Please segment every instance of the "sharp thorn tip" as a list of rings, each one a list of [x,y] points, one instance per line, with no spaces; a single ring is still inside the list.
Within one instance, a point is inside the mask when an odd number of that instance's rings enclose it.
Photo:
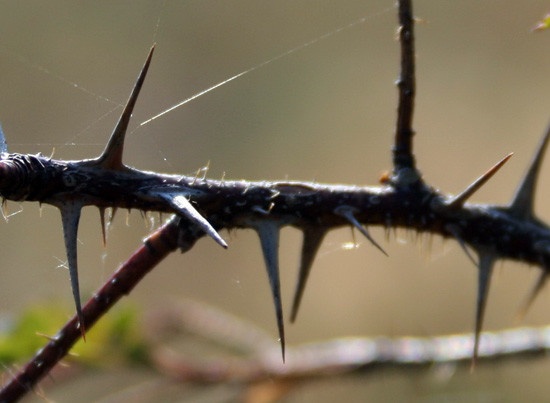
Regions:
[[[462,192],[446,203],[449,208],[458,208],[462,207],[467,200],[478,190],[513,156],[513,153],[510,153],[502,159],[482,175],[478,178],[471,184]]]
[[[485,310],[488,296],[491,276],[495,258],[492,254],[482,251],[478,251],[479,258],[478,269],[478,287],[476,307],[475,328],[474,344],[472,360],[472,365],[475,366],[475,363],[479,355],[479,346],[480,342]]]
[[[174,195],[167,193],[160,193],[159,195],[162,199],[167,201],[173,209],[175,209],[177,213],[183,216],[192,222],[213,239],[221,246],[225,249],[229,248],[226,242],[221,236],[203,216],[196,210],[185,196],[181,195]]]
[[[512,201],[508,207],[508,211],[517,217],[528,219],[534,217],[534,201],[535,197],[537,180],[550,136],[550,124],[538,146],[534,156],[521,182],[516,191]]]
[[[263,221],[256,223],[255,228],[260,239],[261,246],[270,286],[272,292],[272,296],[275,309],[277,325],[283,358],[283,362],[285,358],[285,335],[283,314],[280,290],[279,267],[278,258],[280,226],[275,222],[271,221]]]
[[[326,230],[313,227],[305,227],[303,230],[303,241],[302,245],[301,258],[291,311],[290,323],[294,323],[296,319],[306,285],[313,262],[326,233]]]
[[[125,137],[129,122],[135,105],[147,73],[151,61],[155,46],[153,45],[150,50],[143,66],[139,74],[132,91],[120,117],[103,152],[95,162],[100,166],[106,169],[117,170],[124,170],[126,168],[122,161]]]
[[[84,332],[84,320],[82,312],[78,273],[77,246],[77,236],[80,216],[80,212],[82,207],[81,203],[70,202],[57,205],[61,213],[65,246],[72,291],[78,320],[81,325],[81,332]]]

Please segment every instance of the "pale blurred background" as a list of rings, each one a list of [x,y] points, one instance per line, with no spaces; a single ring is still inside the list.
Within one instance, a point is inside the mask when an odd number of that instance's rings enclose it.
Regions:
[[[0,118],[11,152],[54,154],[55,159],[77,159],[98,156],[105,143],[124,103],[151,44],[157,42],[156,53],[132,120],[124,161],[139,169],[189,174],[210,162],[209,177],[254,180],[289,179],[336,183],[376,184],[381,172],[391,168],[390,152],[397,100],[398,44],[395,39],[396,17],[393,0],[375,1],[196,1],[177,2],[123,1],[112,2],[0,1]],[[446,192],[457,192],[510,151],[516,155],[474,199],[479,202],[508,203],[549,119],[550,67],[550,32],[532,34],[530,30],[550,9],[549,1],[416,1],[418,93],[415,118],[417,163],[429,183]],[[472,331],[477,272],[455,242],[434,238],[432,248],[401,230],[386,243],[383,230],[371,230],[392,257],[386,258],[358,236],[359,248],[345,251],[342,245],[353,240],[349,228],[330,234],[323,245],[313,269],[297,323],[286,327],[288,345],[345,336],[425,336]],[[145,309],[171,304],[172,298],[187,297],[216,306],[259,325],[277,338],[273,308],[257,237],[250,230],[222,234],[231,244],[226,252],[206,238],[186,255],[174,255],[149,275],[127,299]],[[8,203],[10,212],[24,210],[0,225],[1,265],[0,312],[15,314],[31,304],[52,298],[73,306],[67,271],[56,267],[65,260],[59,213],[53,207]],[[436,382],[429,370],[366,377],[354,399],[438,401],[515,401],[528,389],[536,401],[550,391],[546,381],[550,362],[540,360],[480,368],[474,376],[465,376],[462,384]],[[107,249],[102,248],[97,210],[86,208],[79,231],[80,280],[84,296],[90,296],[150,231],[139,213],[133,212],[126,227],[126,213],[120,210],[111,229]],[[515,326],[514,316],[536,276],[536,271],[507,261],[495,270],[484,329],[495,330]],[[365,21],[257,69],[144,126],[139,123],[206,88],[364,17]],[[282,233],[281,274],[285,312],[289,312],[297,268],[300,234],[290,228]],[[304,387],[301,398],[332,402],[357,387],[348,380],[318,395]],[[540,297],[522,324],[543,325],[550,322],[548,291]],[[536,206],[540,218],[550,220],[550,180],[545,163]]]

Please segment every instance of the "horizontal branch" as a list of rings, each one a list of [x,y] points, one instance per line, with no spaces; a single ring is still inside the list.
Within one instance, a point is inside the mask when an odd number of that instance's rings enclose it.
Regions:
[[[399,227],[459,239],[475,248],[489,249],[500,258],[514,259],[530,264],[546,266],[550,259],[550,228],[539,220],[519,218],[500,206],[467,203],[458,207],[435,189],[422,185],[400,188],[392,186],[366,187],[322,184],[311,182],[259,182],[215,180],[185,176],[168,175],[131,169],[120,171],[106,171],[90,163],[95,160],[69,161],[55,160],[41,156],[5,153],[0,161],[0,193],[8,200],[31,201],[56,205],[67,199],[82,199],[84,205],[92,205],[101,208],[120,208],[171,213],[179,213],[167,199],[172,195],[184,195],[216,229],[254,228],[265,219],[280,226],[292,226],[302,229],[315,227],[322,231],[352,224],[343,212],[349,211],[358,223],[389,228]]]

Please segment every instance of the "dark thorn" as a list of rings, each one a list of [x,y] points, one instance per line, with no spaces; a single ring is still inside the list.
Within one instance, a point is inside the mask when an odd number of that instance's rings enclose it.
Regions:
[[[449,208],[453,209],[457,209],[463,206],[464,203],[478,190],[509,160],[512,157],[513,153],[510,153],[477,179],[471,184],[461,193],[446,203]]]
[[[371,236],[368,232],[366,228],[360,224],[354,216],[352,208],[348,206],[341,206],[336,208],[334,212],[339,215],[345,218],[366,237],[371,243],[373,245],[383,253],[384,255],[389,256],[386,252]]]
[[[76,312],[83,339],[85,340],[85,331],[84,320],[82,312],[78,275],[77,252],[77,237],[80,214],[82,204],[73,201],[58,205],[61,213],[68,266],[73,296],[76,308]]]
[[[106,232],[105,215],[106,209],[103,207],[99,207],[100,220],[102,233],[102,239],[103,245],[105,248],[106,244]]]
[[[107,145],[100,157],[96,160],[99,165],[105,169],[118,170],[124,169],[124,165],[122,163],[122,159],[125,137],[131,115],[141,89],[150,64],[155,46],[153,45],[150,50],[148,55],[124,109],[115,127]]]
[[[550,134],[550,124],[538,146],[534,157],[516,192],[510,205],[508,211],[518,218],[524,218],[529,219],[534,217],[534,201],[536,190],[536,184],[541,164],[543,159]]]
[[[296,285],[290,319],[291,323],[295,322],[307,281],[313,262],[326,233],[325,230],[309,226],[303,228],[303,241],[301,255],[301,261],[299,269],[298,278]]]
[[[270,285],[276,313],[277,324],[281,346],[283,363],[285,360],[285,338],[283,314],[280,291],[279,268],[278,260],[279,238],[279,233],[280,229],[277,223],[269,221],[263,221],[254,226],[259,236]]]
[[[484,315],[487,301],[493,265],[495,259],[493,255],[485,252],[478,252],[479,256],[478,270],[478,288],[476,308],[475,331],[474,347],[471,368],[472,371],[474,369],[478,358],[480,337],[483,324]]]
[[[460,234],[460,230],[457,226],[452,224],[445,225],[445,229],[450,232],[457,241],[465,253],[472,263],[476,266],[478,266],[478,264],[468,248],[467,248],[466,244],[462,238]]]
[[[175,209],[177,213],[183,216],[199,227],[203,231],[212,238],[220,245],[224,248],[228,247],[227,243],[224,240],[205,218],[195,209],[185,196],[179,195],[175,196],[170,194],[161,193],[160,196],[169,202],[171,207]]]
[[[536,298],[540,293],[543,289],[547,282],[549,275],[547,271],[543,271],[540,275],[531,291],[528,296],[528,297],[516,315],[516,319],[519,321],[523,319],[532,305]]]

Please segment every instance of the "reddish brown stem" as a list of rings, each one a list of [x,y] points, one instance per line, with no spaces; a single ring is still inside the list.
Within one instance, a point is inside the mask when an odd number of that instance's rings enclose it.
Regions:
[[[85,328],[90,329],[122,296],[127,294],[140,282],[142,278],[166,257],[178,247],[178,225],[179,219],[173,219],[155,232],[145,240],[143,245],[136,250],[132,255],[94,295],[83,308],[83,315]],[[76,315],[68,321],[43,349],[39,350],[35,357],[20,370],[3,388],[0,392],[0,402],[13,402],[19,400],[39,382],[59,361],[65,357],[74,344],[81,338],[81,334]]]

